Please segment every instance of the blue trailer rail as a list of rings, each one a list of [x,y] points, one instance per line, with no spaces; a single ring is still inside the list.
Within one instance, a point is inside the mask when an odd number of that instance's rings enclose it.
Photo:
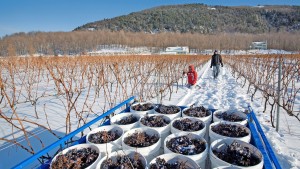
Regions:
[[[126,105],[125,109],[118,113],[129,112],[129,103],[133,101],[135,97],[131,97],[98,117],[74,131],[57,141],[20,163],[13,167],[13,169],[19,169],[24,168],[31,164],[35,162],[41,157],[46,155],[52,150],[56,149],[61,150],[65,148],[67,141],[71,139],[77,134],[81,132],[85,129],[105,118],[120,108]],[[253,111],[249,105],[249,112],[248,116],[249,122],[248,124],[251,131],[251,143],[255,146],[261,151],[264,158],[264,169],[282,169],[268,141],[262,130],[260,125]],[[49,169],[52,158],[51,158],[43,163],[37,168],[41,169]],[[72,143],[72,145],[80,144],[86,142],[86,135],[78,140]],[[107,120],[101,125],[109,125],[111,121]],[[186,107],[182,106],[179,108],[183,109]],[[216,110],[212,110],[213,113]]]
[[[70,133],[64,137],[50,145],[44,149],[35,154],[29,158],[25,160],[12,168],[15,169],[20,169],[25,167],[37,161],[40,157],[44,156],[50,151],[54,149],[60,147],[58,148],[63,149],[65,146],[67,141],[73,138],[77,134],[81,132],[85,129],[89,127],[107,116],[108,116],[113,113],[121,107],[126,105],[127,109],[129,107],[129,103],[134,100],[134,97],[130,97],[130,98],[119,104],[113,108],[94,119],[81,127]],[[50,163],[51,159],[50,159],[39,167],[40,168],[45,169],[50,167]],[[72,144],[73,145],[85,142],[85,137],[82,138]],[[109,122],[107,122],[103,124],[109,124]]]
[[[261,152],[264,158],[264,168],[267,169],[271,169],[275,168],[277,169],[281,169],[281,167],[275,154],[263,131],[255,114],[251,106],[248,106],[248,108],[250,112],[248,115],[248,122],[249,128],[251,132],[251,139],[252,137],[251,143],[258,148]]]

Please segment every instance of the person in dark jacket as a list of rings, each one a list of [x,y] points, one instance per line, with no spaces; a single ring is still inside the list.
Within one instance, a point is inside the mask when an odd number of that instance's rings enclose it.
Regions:
[[[223,68],[223,65],[222,58],[220,54],[219,55],[217,50],[215,50],[213,55],[212,55],[210,68],[213,68],[213,76],[215,80],[218,76],[220,72],[220,64]]]

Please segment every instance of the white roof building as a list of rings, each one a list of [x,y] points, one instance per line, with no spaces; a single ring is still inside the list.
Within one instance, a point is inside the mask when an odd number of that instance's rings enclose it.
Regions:
[[[250,46],[250,49],[257,49],[266,50],[267,48],[267,41],[264,42],[264,41],[260,42],[252,42]]]
[[[188,46],[184,46],[180,47],[182,46],[179,46],[175,47],[167,47],[164,53],[163,51],[161,54],[189,54],[189,48]]]

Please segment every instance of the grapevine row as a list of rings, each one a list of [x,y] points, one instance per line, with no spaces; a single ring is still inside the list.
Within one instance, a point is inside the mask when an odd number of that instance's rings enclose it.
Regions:
[[[182,72],[188,68],[188,65],[193,64],[199,68],[210,58],[206,56],[133,56],[119,56],[57,57],[31,57],[25,58],[13,57],[0,60],[0,120],[4,126],[11,126],[11,131],[6,131],[6,135],[12,135],[11,139],[4,137],[0,138],[2,141],[16,144],[31,153],[35,152],[29,138],[33,137],[39,141],[43,147],[43,140],[27,129],[26,126],[36,126],[44,129],[52,133],[55,137],[60,138],[54,131],[59,127],[57,119],[49,118],[58,113],[64,122],[65,134],[67,134],[86,123],[90,117],[98,116],[121,101],[133,95],[140,101],[150,100],[157,97],[161,99],[171,99],[173,93],[177,92],[178,88],[186,82],[186,77],[184,77]],[[14,135],[15,131],[21,131],[25,138],[27,145],[20,145],[16,138],[20,135]],[[31,112],[25,112],[20,107],[28,105]],[[59,112],[55,111],[59,108]]]
[[[264,99],[263,106],[264,104],[264,108],[263,112],[267,112],[267,105],[270,105],[271,107],[270,113],[272,125],[274,128],[274,120],[275,106],[281,106],[279,107],[287,113],[287,114],[296,118],[300,121],[300,111],[296,109],[295,102],[300,96],[300,90],[299,86],[300,82],[300,55],[257,55],[253,56],[247,55],[242,55],[240,56],[228,56],[224,57],[224,62],[230,66],[231,74],[238,80],[236,81],[241,81],[243,88],[247,83],[248,87],[247,92],[252,94],[251,95],[252,102],[257,91],[261,91]],[[281,62],[282,77],[278,78],[279,66],[279,62]],[[279,80],[281,85],[280,89],[280,96],[278,101],[278,82]]]

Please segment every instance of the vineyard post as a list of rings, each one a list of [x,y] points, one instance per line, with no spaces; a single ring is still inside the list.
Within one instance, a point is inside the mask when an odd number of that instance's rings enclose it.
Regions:
[[[277,110],[277,114],[276,118],[277,116],[276,123],[276,129],[277,133],[279,129],[279,117],[280,105],[279,107],[280,99],[280,91],[281,85],[280,87],[281,81],[281,74],[282,68],[281,61],[281,57],[279,57],[279,65],[278,80],[278,86],[277,93],[278,97]]]
[[[160,79],[161,74],[159,73],[161,73],[160,70],[159,70],[157,74],[158,75],[157,88],[158,91],[157,96],[157,104],[161,103],[160,102],[160,98],[162,98],[160,96],[161,92],[160,88],[161,88],[160,82],[161,84]]]

